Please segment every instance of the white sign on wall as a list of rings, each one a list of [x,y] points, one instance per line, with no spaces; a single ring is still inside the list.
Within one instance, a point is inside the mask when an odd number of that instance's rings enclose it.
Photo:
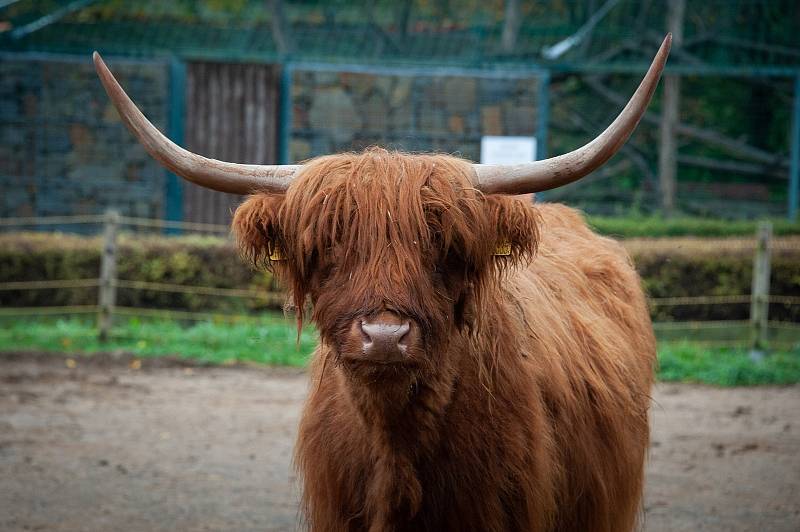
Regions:
[[[532,162],[536,160],[536,152],[537,142],[535,137],[511,136],[483,136],[481,140],[481,149],[480,164],[487,164],[510,165]]]

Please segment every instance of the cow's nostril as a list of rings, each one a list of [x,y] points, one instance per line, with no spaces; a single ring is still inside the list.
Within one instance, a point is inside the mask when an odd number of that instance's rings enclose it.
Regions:
[[[406,320],[401,326],[401,328],[398,333],[398,344],[402,345],[406,345],[408,338],[410,330],[410,322]]]
[[[360,332],[363,345],[363,355],[368,359],[380,362],[394,362],[401,361],[405,358],[407,349],[410,342],[410,334],[412,327],[410,320],[402,318],[394,313],[384,312],[374,318],[367,318],[358,320],[357,325]]]
[[[410,329],[409,323],[396,324],[377,322],[366,322],[362,320],[361,329],[365,342],[370,343],[392,343],[399,344],[402,338],[406,336]]]
[[[358,323],[358,329],[360,332],[362,340],[365,345],[371,342],[371,338],[368,333],[364,330],[364,326],[366,325],[366,321],[364,320],[359,320]]]

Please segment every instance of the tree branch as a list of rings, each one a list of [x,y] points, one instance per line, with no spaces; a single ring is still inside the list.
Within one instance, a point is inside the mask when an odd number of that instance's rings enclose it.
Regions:
[[[789,167],[789,159],[781,155],[768,152],[714,131],[680,122],[675,126],[678,134],[703,141],[709,144],[722,148],[739,156],[769,165],[781,167]],[[594,77],[588,76],[584,78],[590,88],[609,101],[617,105],[624,106],[627,102],[627,98],[607,87]],[[642,119],[643,122],[658,126],[661,121],[661,116],[652,112],[646,112]]]
[[[773,177],[787,179],[787,173],[776,168],[754,163],[749,163],[738,161],[721,160],[708,157],[688,155],[678,155],[677,159],[679,163],[692,166],[714,170],[718,170],[743,174],[760,175],[768,175]]]

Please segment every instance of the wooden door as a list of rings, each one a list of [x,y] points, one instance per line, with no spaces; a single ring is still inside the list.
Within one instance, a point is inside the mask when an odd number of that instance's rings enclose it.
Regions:
[[[208,157],[233,162],[257,164],[277,164],[277,155],[280,75],[275,65],[201,62],[192,62],[187,65],[185,141],[187,149]],[[183,198],[184,221],[228,224],[236,207],[242,201],[242,197],[208,190],[184,181]]]

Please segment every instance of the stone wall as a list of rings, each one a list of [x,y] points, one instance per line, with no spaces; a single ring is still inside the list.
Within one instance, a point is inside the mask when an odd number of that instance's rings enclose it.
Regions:
[[[164,187],[165,171],[149,157],[124,127],[102,88],[89,59],[84,62],[19,59],[0,58],[0,217],[67,215],[100,213],[112,206],[131,216],[162,217],[164,210]],[[117,78],[148,117],[164,132],[167,123],[168,109],[168,70],[164,64],[112,61],[111,65]]]
[[[512,135],[535,136],[537,125],[537,105],[538,83],[537,78],[503,79],[456,76],[409,75],[405,76],[303,71],[296,71],[293,78],[292,97],[293,110],[290,149],[290,160],[300,161],[316,155],[362,149],[373,144],[410,151],[432,151],[453,153],[474,161],[479,160],[481,136],[486,135]]]
[[[6,56],[0,58],[0,217],[97,214],[112,206],[128,216],[164,217],[166,172],[146,154],[120,121],[95,74],[91,62],[36,60]],[[434,151],[452,153],[478,161],[481,135],[534,135],[537,129],[537,106],[538,82],[536,78],[511,79],[421,75],[413,76],[295,71],[292,89],[292,126],[290,132],[290,158],[296,162],[318,155],[378,145],[410,151]],[[125,89],[159,129],[166,132],[169,100],[169,68],[160,62],[111,61],[111,67]]]

